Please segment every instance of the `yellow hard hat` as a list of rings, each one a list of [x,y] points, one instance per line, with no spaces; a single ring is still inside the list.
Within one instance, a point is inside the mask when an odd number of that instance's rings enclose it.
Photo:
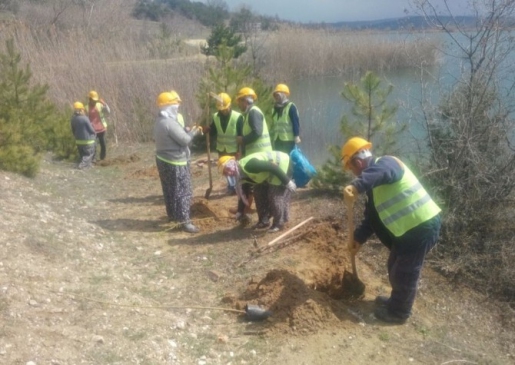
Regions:
[[[285,84],[278,84],[273,92],[274,95],[276,92],[280,92],[286,94],[288,97],[290,94],[289,87]]]
[[[257,95],[254,90],[249,87],[245,87],[241,89],[240,89],[236,98],[238,100],[245,97],[250,96],[254,99],[252,100],[257,100]]]
[[[217,110],[221,111],[226,110],[231,107],[231,100],[230,96],[226,93],[219,93],[218,96],[219,100],[217,100],[216,106]]]
[[[348,140],[342,148],[341,153],[341,157],[344,163],[345,169],[350,170],[349,163],[353,155],[360,151],[364,149],[368,150],[372,148],[372,143],[360,137],[353,137]]]
[[[183,101],[180,98],[179,94],[174,90],[171,90],[170,92],[172,95],[172,97],[175,102],[172,104],[179,104]]]
[[[76,110],[83,110],[85,109],[83,103],[78,101],[76,101],[75,103],[74,101],[73,108]]]
[[[88,95],[90,99],[95,100],[93,101],[97,101],[99,100],[99,96],[97,92],[93,90],[91,90]]]
[[[169,91],[171,92],[162,92],[158,97],[156,103],[158,107],[163,107],[163,106],[179,104],[181,103],[181,100],[178,94],[174,91]]]
[[[217,166],[220,167],[224,165],[230,160],[234,160],[235,158],[234,156],[226,155],[228,156],[224,156],[220,157],[218,161]]]

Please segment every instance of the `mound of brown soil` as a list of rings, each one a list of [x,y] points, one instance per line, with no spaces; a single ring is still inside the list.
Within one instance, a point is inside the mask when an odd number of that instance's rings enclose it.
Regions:
[[[238,309],[244,309],[246,304],[255,304],[271,311],[273,315],[263,324],[266,331],[293,333],[311,333],[326,328],[333,328],[345,317],[346,305],[344,301],[340,300],[345,294],[345,289],[342,285],[343,272],[348,265],[348,254],[340,234],[340,225],[330,217],[328,220],[317,222],[313,225],[304,229],[301,239],[295,244],[301,248],[294,256],[309,258],[288,269],[271,270],[261,279],[252,278],[248,284],[246,289],[233,304]]]

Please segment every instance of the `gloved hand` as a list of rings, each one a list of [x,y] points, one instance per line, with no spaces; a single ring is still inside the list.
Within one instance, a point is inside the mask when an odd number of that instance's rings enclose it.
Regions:
[[[202,132],[205,134],[210,132],[210,126],[203,126],[202,128]]]
[[[296,136],[294,140],[295,144],[299,144],[301,143],[301,139],[300,136]]]
[[[243,137],[241,136],[237,136],[236,139],[238,145],[243,145]]]
[[[362,245],[358,242],[357,241],[353,241],[353,244],[350,248],[349,246],[349,250],[351,254],[351,255],[355,256],[360,250]]]
[[[354,204],[355,201],[359,193],[358,192],[356,188],[352,185],[349,185],[345,186],[343,191],[344,195],[344,201],[348,204]]]
[[[200,126],[196,125],[195,124],[192,128],[191,126],[191,131],[193,134],[193,136],[195,136],[199,134],[202,134],[202,128]]]
[[[295,192],[297,188],[297,187],[293,180],[290,180],[286,186],[287,189],[291,192]]]

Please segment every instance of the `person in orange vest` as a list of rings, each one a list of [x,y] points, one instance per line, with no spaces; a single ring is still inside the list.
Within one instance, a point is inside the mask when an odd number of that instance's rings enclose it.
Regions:
[[[74,112],[71,121],[71,129],[74,136],[80,159],[78,165],[78,169],[84,169],[92,167],[92,163],[95,149],[95,138],[96,140],[95,132],[88,118],[85,114],[85,109],[83,103],[77,101],[73,104]]]
[[[88,103],[88,115],[92,125],[95,130],[98,141],[100,146],[100,160],[104,160],[106,156],[106,143],[105,136],[107,128],[107,124],[106,115],[110,113],[110,109],[108,105],[104,100],[100,98],[97,92],[93,90],[91,90],[88,95],[89,100]]]
[[[395,324],[404,324],[410,316],[417,291],[418,282],[426,254],[436,245],[441,227],[440,209],[408,167],[398,158],[391,156],[374,157],[371,152],[372,143],[360,137],[353,137],[346,142],[341,151],[342,163],[345,170],[350,170],[357,178],[344,188],[344,199],[349,204],[353,204],[359,194],[366,193],[367,199],[363,220],[353,233],[354,244],[352,248],[353,254],[357,253],[371,235],[375,234],[390,251],[387,265],[389,280],[392,288],[390,296],[378,296],[375,301],[376,307],[374,314],[376,318],[382,321]]]
[[[241,129],[243,124],[243,116],[238,112],[231,109],[231,97],[226,93],[223,92],[218,95],[216,106],[218,111],[213,114],[212,122],[207,129],[209,132],[211,137],[216,139],[216,149],[218,153],[218,158],[226,156],[236,157],[239,153],[239,147],[236,140],[237,133],[237,129]],[[226,176],[227,182],[227,189],[230,194],[235,194],[236,179],[232,176]]]

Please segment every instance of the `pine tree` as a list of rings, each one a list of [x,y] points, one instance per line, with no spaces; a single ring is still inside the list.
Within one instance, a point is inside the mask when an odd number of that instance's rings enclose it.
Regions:
[[[387,104],[387,99],[393,89],[392,84],[383,89],[380,78],[369,70],[361,79],[359,84],[345,83],[344,89],[341,95],[344,100],[352,104],[351,119],[347,115],[343,116],[340,125],[343,142],[354,136],[359,136],[373,142],[375,154],[389,153],[393,153],[396,147],[396,136],[406,129],[406,125],[397,125],[392,119],[397,111],[397,106]],[[329,148],[331,158],[319,170],[313,182],[314,187],[337,191],[344,185],[348,183],[350,176],[343,171],[341,163],[341,147],[334,145]]]
[[[21,67],[21,55],[16,52],[13,39],[6,41],[6,54],[0,54],[0,169],[16,172],[31,177],[35,176],[38,170],[42,153],[52,147],[50,143],[55,136],[56,131],[65,128],[69,131],[69,124],[64,125],[62,116],[58,114],[55,107],[46,97],[48,86],[44,85],[29,85],[32,74],[28,63],[25,67]],[[68,144],[71,139],[68,133]]]
[[[266,85],[260,78],[253,76],[253,72],[252,67],[236,61],[234,55],[235,49],[222,42],[218,47],[215,54],[215,61],[211,64],[208,57],[206,76],[200,81],[199,91],[197,95],[197,99],[203,110],[207,110],[207,103],[209,102],[209,109],[211,115],[203,114],[201,124],[206,125],[210,123],[212,113],[216,111],[214,99],[207,96],[210,92],[218,94],[224,92],[230,95],[233,100],[233,109],[235,106],[235,97],[240,88],[245,87],[252,87],[258,96],[258,100],[256,103],[261,109],[265,115],[267,122],[270,120],[273,106],[272,88]]]

